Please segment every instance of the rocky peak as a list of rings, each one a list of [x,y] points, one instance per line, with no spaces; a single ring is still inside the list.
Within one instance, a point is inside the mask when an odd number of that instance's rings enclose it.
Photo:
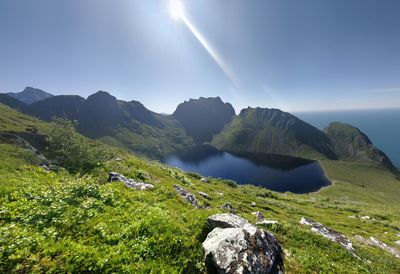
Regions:
[[[201,97],[198,99],[191,99],[183,103],[179,104],[176,110],[173,114],[173,117],[178,120],[185,129],[188,135],[192,136],[196,143],[200,144],[206,142],[210,142],[215,134],[219,133],[225,125],[231,121],[235,114],[235,111],[231,104],[223,102],[220,97],[211,97],[209,98]]]
[[[28,105],[48,98],[53,96],[53,95],[44,91],[43,90],[31,87],[26,87],[22,92],[14,93],[8,93],[8,95]]]

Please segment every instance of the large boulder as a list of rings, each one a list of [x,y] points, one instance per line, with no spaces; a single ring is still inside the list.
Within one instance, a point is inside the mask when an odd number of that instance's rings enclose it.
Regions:
[[[217,214],[210,216],[207,220],[211,228],[217,228],[215,227],[224,228],[233,228],[242,227],[250,223],[246,220],[236,215],[229,213],[226,213],[222,214]]]
[[[218,214],[210,217],[208,220],[211,226],[217,226],[208,235],[203,244],[206,256],[206,265],[209,273],[283,273],[283,256],[281,247],[275,237],[267,232],[254,226],[244,219],[238,216],[231,214]]]

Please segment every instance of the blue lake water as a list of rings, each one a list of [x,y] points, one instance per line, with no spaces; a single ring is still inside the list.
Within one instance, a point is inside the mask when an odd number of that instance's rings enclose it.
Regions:
[[[359,128],[370,138],[374,145],[384,152],[391,159],[395,166],[400,167],[400,109],[362,110],[347,111],[313,112],[306,112],[292,113],[299,118],[315,126],[320,129],[324,129],[331,122],[336,121],[348,123]]]
[[[241,184],[251,184],[261,186],[276,191],[282,192],[289,191],[295,193],[307,193],[315,191],[330,184],[321,167],[317,162],[298,158],[276,155],[256,153],[236,153],[220,151],[210,146],[205,145],[172,154],[163,159],[163,162],[169,165],[174,166],[186,171],[196,172],[204,176],[209,176],[213,177],[233,180]]]

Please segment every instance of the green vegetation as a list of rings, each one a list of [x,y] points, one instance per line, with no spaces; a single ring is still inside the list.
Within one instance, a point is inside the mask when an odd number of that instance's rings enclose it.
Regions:
[[[273,153],[291,156],[295,156],[313,158],[325,158],[336,159],[336,155],[332,147],[329,139],[323,132],[288,113],[276,109],[250,108],[244,109],[223,129],[221,133],[215,136],[212,143],[219,148],[232,151],[259,152],[266,153]]]
[[[50,124],[50,133],[48,137],[49,148],[46,154],[53,159],[55,159],[56,164],[61,166],[72,172],[87,172],[100,165],[108,158],[110,158],[103,145],[97,144],[92,141],[90,141],[81,135],[77,133],[75,129],[76,125],[74,122],[60,118],[54,118]]]
[[[219,207],[228,202],[235,208],[238,215],[255,223],[254,211],[261,211],[269,220],[279,220],[277,224],[262,227],[277,236],[285,251],[285,268],[288,273],[400,273],[400,260],[378,248],[361,245],[353,241],[359,260],[338,245],[310,231],[308,227],[300,226],[299,221],[304,215],[343,233],[351,239],[354,235],[373,236],[392,246],[400,229],[399,182],[390,172],[365,164],[326,160],[321,161],[328,176],[335,180],[335,184],[318,192],[305,195],[296,195],[289,193],[277,193],[258,187],[248,185],[242,186],[217,179],[209,179],[208,183],[200,181],[201,176],[165,166],[157,162],[143,160],[125,152],[110,147],[106,149],[114,157],[95,167],[84,175],[72,173],[62,168],[52,171],[47,171],[38,166],[37,157],[33,152],[9,143],[1,143],[0,152],[0,273],[21,272],[75,272],[178,273],[184,272],[191,273],[204,272],[202,242],[209,231],[206,220],[209,215],[224,211]],[[17,113],[10,114],[9,109],[0,105],[1,131],[25,131],[26,125],[41,128],[38,133],[51,132],[50,125]],[[145,191],[133,190],[118,182],[106,182],[110,171],[153,184],[155,188]],[[179,185],[197,196],[201,205],[208,205],[211,209],[196,209],[187,203],[174,190],[173,185]],[[207,200],[198,195],[199,191],[207,193],[213,200]],[[370,216],[371,220],[365,220],[354,216]],[[256,207],[251,206],[252,201],[256,203]]]
[[[325,130],[335,148],[337,155],[342,159],[350,161],[355,161],[368,163],[391,170],[395,174],[400,175],[400,173],[385,154],[374,146],[367,136],[357,128],[347,124],[336,122],[329,125]]]

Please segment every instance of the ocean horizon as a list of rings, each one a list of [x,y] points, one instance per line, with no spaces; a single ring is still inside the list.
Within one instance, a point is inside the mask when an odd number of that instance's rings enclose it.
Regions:
[[[375,109],[353,110],[323,111],[297,112],[292,113],[301,119],[322,130],[328,126],[332,122],[341,122],[350,124],[357,127],[368,136],[374,145],[388,156],[396,167],[400,168],[400,146],[399,142],[400,130],[400,108],[390,108],[386,109]]]

